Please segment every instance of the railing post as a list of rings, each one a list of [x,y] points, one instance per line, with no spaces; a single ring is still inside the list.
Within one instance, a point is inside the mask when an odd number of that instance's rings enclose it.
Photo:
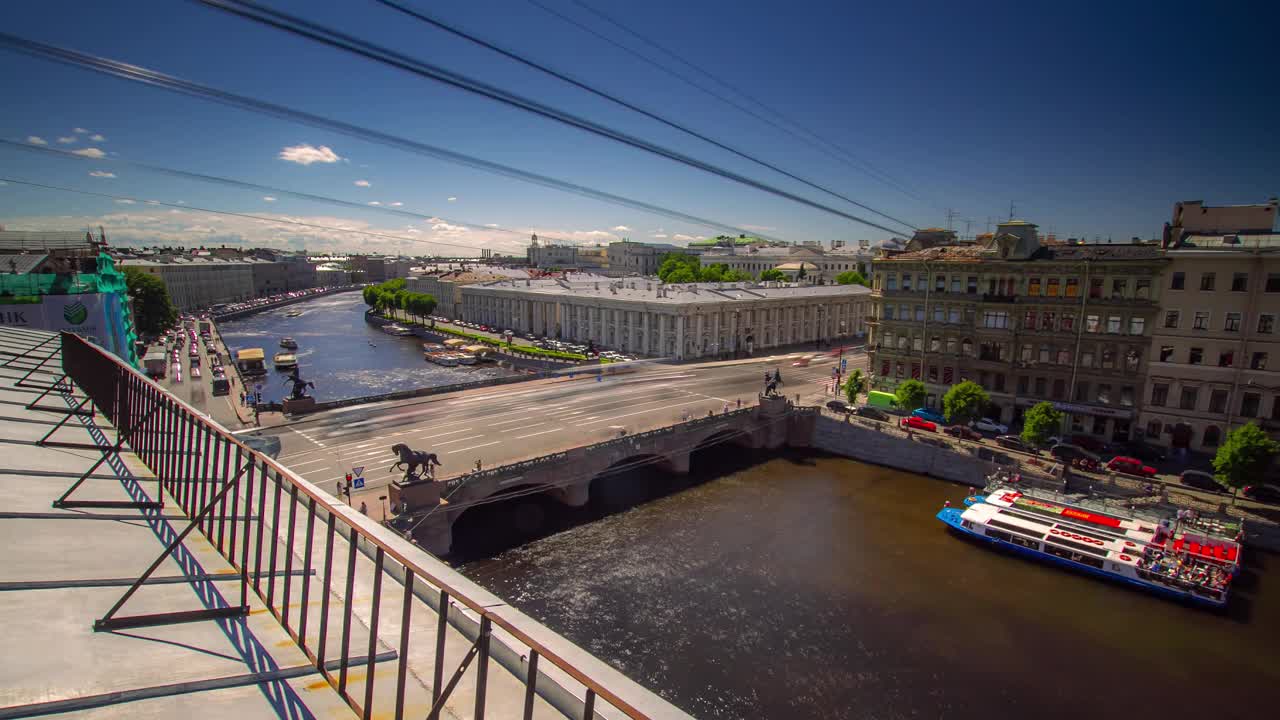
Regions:
[[[447,591],[441,588],[439,598],[435,658],[433,671],[432,696],[433,704],[438,702],[442,689],[444,669],[445,645],[445,640],[448,629],[448,614],[450,597]]]
[[[345,591],[343,598],[343,621],[342,625],[338,690],[339,695],[346,699],[346,685],[349,663],[349,646],[352,615],[352,602],[354,595],[354,579],[358,547],[358,538],[353,526],[348,539],[349,550],[346,574]]]
[[[369,637],[365,684],[365,691],[363,707],[363,720],[371,720],[377,648],[377,634],[379,618],[381,588],[385,555],[384,549],[378,546],[375,555],[373,592],[369,628]]]
[[[404,699],[408,661],[408,648],[411,623],[412,604],[414,600],[413,587],[415,576],[411,568],[406,565],[405,570],[404,590],[402,602],[401,633],[399,647],[399,659],[397,674],[397,681],[395,715],[395,720],[403,720],[404,710]]]
[[[488,615],[482,615],[479,630],[480,635],[477,641],[479,649],[477,658],[478,662],[475,695],[475,707],[473,717],[477,720],[484,720],[487,686],[487,677],[491,631],[491,621]]]

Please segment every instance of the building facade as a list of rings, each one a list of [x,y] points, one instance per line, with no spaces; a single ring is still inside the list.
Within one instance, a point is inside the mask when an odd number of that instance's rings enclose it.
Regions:
[[[227,261],[209,258],[192,258],[183,256],[162,259],[123,259],[119,264],[125,267],[137,267],[160,278],[167,287],[172,301],[178,309],[185,311],[206,307],[216,304],[251,299],[255,296],[253,262]]]
[[[629,275],[656,276],[663,257],[669,253],[683,253],[700,254],[701,249],[690,249],[669,244],[643,243],[623,241],[611,243],[607,248],[608,258],[607,266],[612,275]]]
[[[1182,230],[1170,239],[1164,254],[1170,261],[1163,281],[1163,303],[1150,344],[1151,368],[1147,382],[1141,424],[1151,442],[1167,447],[1214,453],[1229,431],[1252,420],[1267,430],[1272,437],[1280,439],[1280,303],[1280,233],[1262,232],[1221,234]],[[1199,206],[1192,215],[1202,218]]]
[[[790,286],[779,284],[743,283],[667,285],[652,280],[560,279],[509,281],[463,287],[463,319],[527,333],[576,341],[636,354],[684,359],[754,352],[759,349],[802,343],[828,344],[847,340],[864,332],[864,321],[870,308],[870,289],[860,286]]]
[[[868,276],[874,255],[870,247],[840,247],[825,251],[821,246],[800,245],[768,247],[752,246],[710,248],[700,256],[701,265],[724,264],[730,268],[749,273],[756,277],[765,270],[778,269],[787,274],[791,279],[814,284],[835,282],[835,277],[844,272],[856,271]],[[804,278],[797,278],[800,267],[805,267]]]
[[[1041,401],[1052,401],[1066,416],[1064,432],[1093,434],[1109,441],[1129,440],[1141,434],[1137,424],[1153,326],[1160,300],[1159,274],[1165,262],[1155,245],[1080,245],[1040,246],[1036,225],[1012,220],[979,244],[940,244],[937,238],[913,238],[902,252],[886,252],[873,263],[874,316],[870,345],[873,386],[890,391],[905,379],[919,379],[926,385],[929,405],[938,408],[948,387],[967,378],[983,386],[993,399],[990,414],[1006,423],[1017,423],[1027,408]]]

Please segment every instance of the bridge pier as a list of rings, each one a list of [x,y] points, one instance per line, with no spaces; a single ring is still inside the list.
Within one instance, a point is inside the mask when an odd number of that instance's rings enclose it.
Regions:
[[[560,502],[571,507],[580,507],[586,505],[589,500],[589,492],[590,482],[585,482],[554,489],[550,494]]]

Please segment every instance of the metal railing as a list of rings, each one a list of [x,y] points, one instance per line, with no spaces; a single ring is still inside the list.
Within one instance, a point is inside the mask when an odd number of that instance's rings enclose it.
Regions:
[[[491,656],[524,684],[524,718],[532,718],[536,694],[566,715],[594,719],[597,700],[618,710],[612,717],[649,718],[636,704],[672,715],[682,714],[598,661],[573,663],[563,656],[582,653],[567,643],[539,642],[552,634],[516,613],[495,609],[493,598],[474,599],[484,592],[245,444],[135,370],[76,335],[61,334],[63,370],[114,426],[118,440],[103,453],[127,447],[153,472],[168,495],[184,510],[192,522],[94,627],[105,630],[247,615],[251,591],[268,609],[317,670],[360,717],[402,717],[415,706],[430,707],[427,718],[436,718],[470,666],[475,665],[473,718],[484,718]],[[213,609],[121,617],[118,613],[146,578],[196,529],[241,577],[239,603]],[[380,612],[385,599],[399,623],[397,653],[378,652]],[[436,633],[411,633],[414,605],[436,612]],[[395,689],[375,691],[375,663],[396,661]],[[410,658],[427,655],[413,650],[414,641],[434,643],[434,660],[428,670],[418,666],[409,678]],[[450,638],[470,645],[446,682],[446,645]],[[369,607],[353,618],[355,597],[372,598]],[[602,683],[602,675],[622,686],[625,698]],[[358,625],[368,626],[367,643],[361,640]],[[398,598],[385,587],[400,583]]]

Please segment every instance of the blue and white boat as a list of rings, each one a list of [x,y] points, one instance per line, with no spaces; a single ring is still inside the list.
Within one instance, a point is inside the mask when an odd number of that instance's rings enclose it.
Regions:
[[[964,499],[965,507],[945,507],[936,515],[956,533],[1030,557],[1137,587],[1149,592],[1210,607],[1222,607],[1227,603],[1231,582],[1239,566],[1241,547],[1238,541],[1203,532],[1093,511],[1056,500],[1034,497],[1016,489],[1000,488]]]

